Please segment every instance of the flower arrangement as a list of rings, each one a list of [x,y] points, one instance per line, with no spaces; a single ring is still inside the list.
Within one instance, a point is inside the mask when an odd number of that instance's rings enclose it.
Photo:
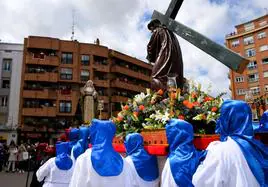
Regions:
[[[145,129],[160,129],[164,128],[168,120],[172,118],[177,118],[185,120],[193,124],[195,133],[202,134],[214,134],[215,123],[220,114],[219,109],[223,101],[222,97],[225,93],[220,94],[214,98],[201,90],[201,85],[196,86],[193,86],[191,90],[192,91],[184,92],[179,89],[170,89],[167,91],[159,90],[155,92],[149,89],[146,90],[146,93],[141,93],[135,96],[126,103],[121,105],[122,111],[115,117],[113,117],[113,120],[117,126],[117,131],[118,135],[124,135],[133,132],[140,132]]]

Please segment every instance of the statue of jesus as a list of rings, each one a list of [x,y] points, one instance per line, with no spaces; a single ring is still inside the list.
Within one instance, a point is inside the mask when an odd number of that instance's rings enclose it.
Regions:
[[[156,90],[161,89],[167,89],[167,81],[169,77],[176,77],[176,87],[182,89],[184,81],[183,76],[183,64],[182,55],[179,43],[176,37],[172,31],[168,30],[166,26],[162,25],[159,20],[156,19],[151,21],[148,25],[148,29],[152,32],[152,35],[149,42],[147,46],[147,58],[150,63],[154,64],[152,71],[152,81],[151,85],[152,89]]]

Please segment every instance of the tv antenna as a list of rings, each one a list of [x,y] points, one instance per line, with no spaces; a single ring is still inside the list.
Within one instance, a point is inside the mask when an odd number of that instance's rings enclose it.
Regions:
[[[75,27],[75,11],[73,8],[72,13],[72,33],[71,40],[74,41]]]

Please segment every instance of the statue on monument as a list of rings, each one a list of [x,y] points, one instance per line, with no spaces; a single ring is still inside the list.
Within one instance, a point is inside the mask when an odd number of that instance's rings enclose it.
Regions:
[[[94,87],[93,82],[94,81],[88,80],[84,86],[84,87],[80,89],[82,90],[80,90],[82,95],[85,96],[93,96],[94,99],[96,99],[98,95],[97,92]]]
[[[153,64],[152,75],[152,81],[151,85],[152,89],[156,90],[161,89],[167,89],[167,83],[170,78],[176,80],[176,87],[182,89],[184,81],[183,74],[183,62],[182,55],[179,43],[174,33],[167,28],[166,26],[162,25],[160,21],[154,18],[148,25],[148,29],[153,33],[147,46],[147,58],[149,62]]]

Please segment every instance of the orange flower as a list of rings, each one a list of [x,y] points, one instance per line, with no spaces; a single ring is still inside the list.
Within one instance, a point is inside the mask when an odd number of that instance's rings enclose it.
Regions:
[[[170,97],[173,99],[177,98],[176,97],[176,93],[172,92],[171,91]]]
[[[189,102],[186,106],[187,108],[192,109],[194,107],[193,103]]]
[[[197,102],[193,102],[193,105],[196,106],[200,106],[200,103],[196,101]]]
[[[183,105],[187,106],[189,102],[188,100],[184,100],[183,103]]]
[[[214,112],[215,112],[219,109],[216,107],[212,107],[211,111]]]
[[[139,105],[139,110],[143,111],[145,109],[144,105]]]
[[[202,116],[203,121],[204,120],[206,120],[206,115],[204,113]]]
[[[126,104],[123,108],[124,110],[128,110],[129,108],[128,104],[127,106]]]
[[[123,117],[121,116],[117,116],[116,120],[119,122],[123,121]]]
[[[192,98],[196,98],[197,97],[197,93],[193,92],[191,95]]]
[[[157,93],[162,96],[164,92],[163,91],[162,89],[159,89]]]
[[[135,111],[134,110],[133,115],[136,117],[138,117],[139,113]]]
[[[180,115],[179,114],[178,119],[184,120],[186,118],[182,115]]]

